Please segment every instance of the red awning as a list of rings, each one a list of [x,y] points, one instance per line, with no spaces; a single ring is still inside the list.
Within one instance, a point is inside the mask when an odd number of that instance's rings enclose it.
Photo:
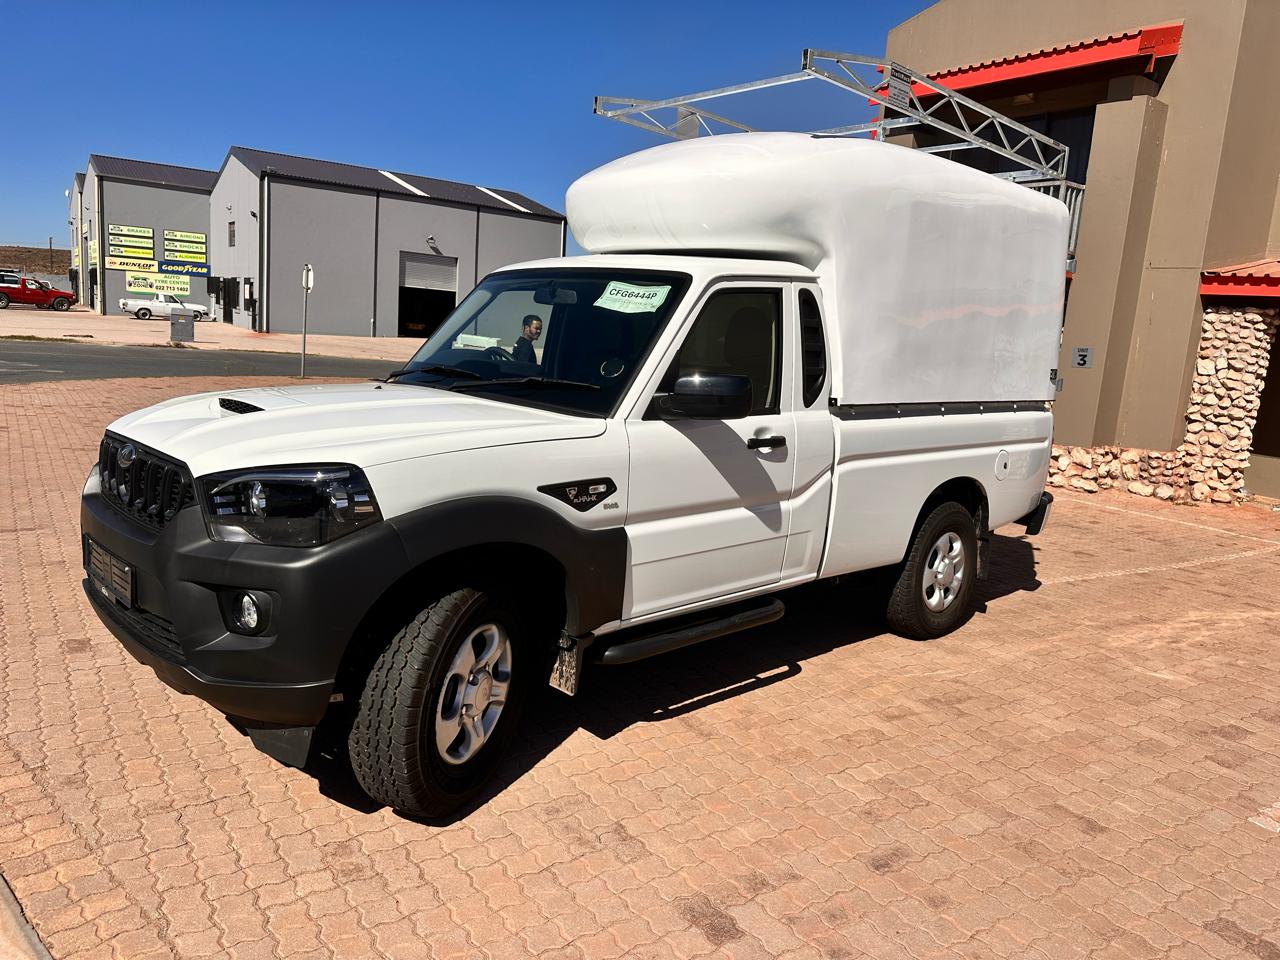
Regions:
[[[1238,265],[1203,271],[1200,292],[1202,296],[1242,296],[1270,298],[1280,298],[1280,259],[1264,259]]]
[[[1134,31],[1109,35],[997,59],[951,68],[929,76],[954,90],[963,90],[1105,64],[1117,64],[1122,61],[1132,61],[1133,73],[1147,73],[1153,69],[1158,59],[1176,55],[1179,51],[1183,25],[1179,23],[1140,28]],[[918,83],[913,90],[918,96],[929,96],[933,91]]]

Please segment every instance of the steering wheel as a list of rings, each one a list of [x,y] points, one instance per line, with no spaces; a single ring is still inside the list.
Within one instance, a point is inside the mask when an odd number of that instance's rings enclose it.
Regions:
[[[502,362],[515,362],[514,356],[505,349],[499,346],[491,346],[486,348],[481,352],[485,358]]]

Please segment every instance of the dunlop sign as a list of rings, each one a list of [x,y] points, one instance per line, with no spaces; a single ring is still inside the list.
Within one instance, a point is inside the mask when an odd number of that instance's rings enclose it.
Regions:
[[[155,260],[129,257],[107,256],[104,268],[111,270],[132,271],[143,273],[154,273],[157,269],[157,264]]]
[[[139,237],[153,238],[154,233],[153,228],[124,225],[109,224],[108,233]]]

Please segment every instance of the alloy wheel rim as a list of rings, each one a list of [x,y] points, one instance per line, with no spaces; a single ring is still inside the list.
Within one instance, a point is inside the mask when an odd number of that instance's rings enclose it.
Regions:
[[[963,542],[957,533],[947,531],[939,537],[929,552],[923,572],[922,594],[926,607],[934,613],[943,612],[954,603],[962,588],[965,574],[966,560]]]
[[[438,700],[435,715],[435,740],[437,752],[446,763],[459,766],[474,757],[489,739],[497,725],[509,693],[512,674],[512,652],[509,636],[501,624],[487,623],[475,628],[460,645],[446,674]]]

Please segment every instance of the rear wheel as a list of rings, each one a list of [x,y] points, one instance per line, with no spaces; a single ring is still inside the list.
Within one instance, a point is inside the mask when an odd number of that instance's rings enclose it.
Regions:
[[[150,310],[146,308],[139,308],[135,314],[136,318],[140,320],[146,320],[150,319],[152,315]]]
[[[451,592],[422,610],[394,636],[372,667],[362,692],[348,740],[352,768],[362,788],[373,798],[403,813],[429,817],[445,816],[470,802],[484,787],[516,725],[530,689],[545,679],[549,663],[535,637],[504,600],[481,590],[467,588]]]
[[[929,639],[949,633],[967,621],[972,614],[972,601],[977,561],[977,538],[974,518],[964,506],[954,502],[946,502],[933,509],[918,530],[891,592],[885,618],[893,632],[915,639]]]
[[[63,312],[69,309],[70,303],[68,299],[60,297],[53,299],[51,306],[54,311]]]
[[[4,293],[0,293],[0,309],[4,309],[8,307],[10,303],[10,298],[8,294]]]

